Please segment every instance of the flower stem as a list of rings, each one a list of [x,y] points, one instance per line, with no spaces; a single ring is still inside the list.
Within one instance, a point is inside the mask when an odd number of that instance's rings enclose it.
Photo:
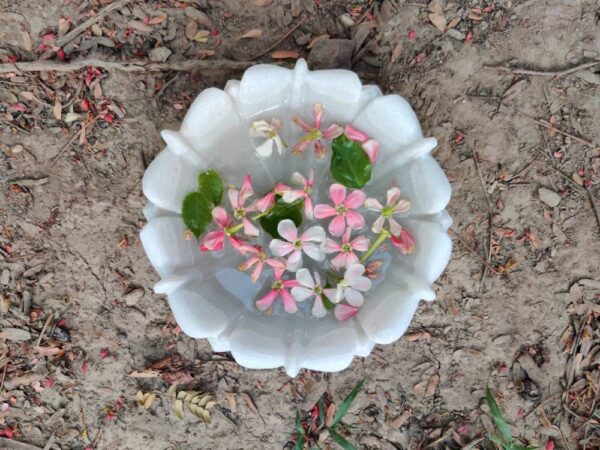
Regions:
[[[378,236],[376,240],[369,248],[365,254],[361,257],[360,262],[363,263],[372,255],[375,251],[386,239],[390,237],[390,234],[388,230],[384,229],[383,228],[381,232]]]
[[[227,234],[231,236],[243,228],[243,223],[240,223],[236,225],[231,227],[230,227],[225,230]],[[265,216],[271,212],[271,209],[267,209],[267,210],[254,216],[248,218],[252,221],[258,220],[259,219]]]

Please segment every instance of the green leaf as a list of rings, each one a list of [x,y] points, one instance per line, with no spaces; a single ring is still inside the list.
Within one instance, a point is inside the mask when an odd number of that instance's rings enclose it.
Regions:
[[[323,397],[321,397],[318,401],[319,416],[319,420],[322,426],[323,425],[324,425],[326,417],[326,415]]]
[[[291,203],[287,203],[280,199],[278,199],[276,203],[269,213],[260,218],[260,224],[263,229],[273,237],[282,239],[277,230],[278,223],[283,220],[288,219],[292,220],[297,227],[302,223],[302,214],[301,212],[303,201]]]
[[[192,192],[184,198],[182,209],[182,217],[186,227],[194,233],[196,237],[202,234],[212,220],[211,206],[204,196],[198,192]]]
[[[350,393],[344,400],[336,412],[331,423],[331,427],[335,427],[338,424],[349,409],[356,396],[364,384],[364,380],[360,380],[356,385]]]
[[[218,206],[221,202],[224,191],[224,184],[219,174],[213,170],[209,170],[200,174],[198,178],[199,190],[214,206]]]
[[[505,447],[505,445],[501,438],[497,437],[499,436],[492,435],[488,435],[488,438],[493,442],[503,447]]]
[[[328,310],[331,310],[335,308],[335,304],[324,294],[321,295],[324,307]]]
[[[368,156],[359,143],[352,141],[343,134],[333,140],[332,147],[333,152],[330,165],[330,170],[334,179],[345,186],[351,188],[361,188],[371,179],[372,165]]]
[[[345,450],[357,450],[356,447],[347,440],[341,435],[334,430],[333,428],[329,428],[328,431],[332,439]]]
[[[294,450],[302,450],[304,446],[305,441],[305,437],[302,435],[300,436],[299,436],[295,443]]]
[[[513,438],[508,425],[503,416],[496,402],[492,392],[488,386],[486,392],[486,400],[491,412],[493,418],[500,432],[505,443],[512,443]]]
[[[295,424],[296,432],[297,432],[299,436],[301,436],[305,435],[305,431],[303,427],[301,421],[300,412],[298,409],[296,415]]]

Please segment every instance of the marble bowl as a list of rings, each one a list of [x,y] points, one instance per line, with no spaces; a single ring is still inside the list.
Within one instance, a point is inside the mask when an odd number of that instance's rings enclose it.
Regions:
[[[241,80],[230,80],[223,90],[212,88],[202,91],[193,102],[178,131],[162,131],[167,146],[151,163],[143,177],[143,191],[149,202],[144,212],[148,222],[141,232],[141,241],[148,257],[161,279],[154,287],[156,293],[165,294],[179,326],[190,337],[208,339],[215,352],[229,351],[240,365],[256,369],[268,369],[283,366],[290,376],[295,376],[301,368],[332,372],[347,368],[355,356],[367,357],[376,344],[390,344],[404,334],[421,300],[434,300],[435,294],[431,286],[447,265],[451,252],[451,241],[447,233],[451,220],[445,209],[450,199],[451,189],[444,172],[430,154],[437,144],[436,138],[423,137],[419,121],[407,101],[398,95],[384,95],[376,85],[362,85],[356,73],[345,70],[310,71],[302,58],[292,70],[272,65],[256,65],[245,72]],[[236,270],[243,257],[233,251],[199,252],[197,239],[184,238],[186,228],[180,215],[183,196],[196,189],[197,177],[202,170],[216,169],[227,179],[240,183],[245,173],[251,173],[256,191],[267,190],[276,181],[289,181],[290,173],[317,164],[316,191],[327,169],[327,164],[292,156],[289,151],[282,157],[260,160],[253,156],[254,143],[247,130],[253,121],[280,117],[285,124],[280,133],[285,142],[296,142],[302,132],[289,121],[295,114],[310,122],[314,102],[325,106],[325,123],[351,124],[379,141],[381,150],[371,181],[364,188],[365,192],[382,194],[394,181],[413,206],[401,223],[413,234],[417,251],[409,255],[382,251],[390,261],[383,275],[368,294],[358,315],[342,323],[330,315],[317,319],[301,311],[296,314],[261,314],[253,305],[257,291],[248,274]],[[324,199],[327,193],[316,193]]]

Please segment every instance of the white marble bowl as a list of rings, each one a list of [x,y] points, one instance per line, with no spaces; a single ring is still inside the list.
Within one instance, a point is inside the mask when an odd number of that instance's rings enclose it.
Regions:
[[[437,144],[436,138],[424,138],[416,115],[406,100],[397,95],[383,95],[376,85],[363,86],[355,73],[344,70],[309,71],[305,60],[299,60],[293,70],[271,65],[257,65],[247,70],[241,80],[229,80],[224,90],[209,88],[200,93],[191,106],[179,131],[162,131],[167,146],[149,166],[143,177],[143,192],[150,202],[144,211],[148,222],[141,232],[141,239],[148,258],[161,278],[154,288],[156,293],[167,294],[170,306],[181,329],[193,338],[207,338],[215,351],[230,351],[239,364],[248,368],[265,369],[283,366],[290,376],[295,376],[301,368],[333,372],[348,367],[355,355],[367,357],[375,344],[389,344],[400,338],[406,330],[421,299],[432,300],[436,297],[431,286],[447,265],[451,251],[451,241],[446,231],[452,222],[445,209],[450,199],[451,189],[445,174],[429,153]],[[325,106],[324,127],[332,123],[351,124],[380,142],[380,159],[374,167],[372,180],[363,188],[369,196],[383,196],[394,180],[412,206],[409,215],[399,222],[413,234],[417,249],[411,256],[389,251],[390,262],[383,277],[366,296],[365,303],[356,316],[345,322],[338,321],[330,314],[320,320],[304,313],[263,315],[252,305],[258,289],[247,274],[236,270],[243,257],[230,250],[200,253],[197,239],[184,239],[185,227],[180,215],[184,195],[196,189],[197,177],[202,170],[215,169],[228,181],[240,184],[244,175],[251,173],[256,191],[269,189],[275,181],[289,181],[290,174],[298,169],[305,174],[309,166],[317,167],[315,190],[328,169],[328,162],[315,162],[313,157],[300,158],[287,154],[260,161],[254,155],[255,144],[247,131],[252,121],[277,117],[285,120],[280,135],[288,143],[295,143],[302,133],[289,119],[296,114],[310,122],[314,102]],[[327,194],[316,192],[324,201]]]

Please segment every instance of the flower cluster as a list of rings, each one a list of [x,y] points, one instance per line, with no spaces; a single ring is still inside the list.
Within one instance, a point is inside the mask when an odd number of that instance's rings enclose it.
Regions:
[[[244,258],[238,270],[249,271],[252,282],[264,281],[266,287],[255,303],[258,310],[268,313],[279,300],[285,313],[296,313],[300,305],[309,301],[311,314],[319,319],[331,311],[338,320],[346,320],[357,314],[364,301],[364,294],[370,290],[382,264],[380,260],[370,260],[376,250],[389,238],[394,248],[404,255],[414,252],[415,243],[409,231],[401,225],[402,218],[410,209],[410,202],[402,197],[399,189],[393,186],[388,190],[384,205],[378,198],[369,198],[361,188],[370,178],[372,165],[378,161],[379,143],[351,125],[332,124],[324,126],[324,107],[316,103],[313,108],[313,120],[310,125],[297,116],[291,120],[305,133],[291,149],[292,155],[303,155],[312,147],[317,160],[323,160],[331,147],[331,173],[334,180],[328,187],[329,202],[318,204],[313,203],[315,170],[311,169],[305,174],[294,172],[288,185],[280,181],[267,192],[256,197],[250,174],[246,175],[240,187],[225,184],[216,172],[209,171],[199,175],[199,190],[186,196],[182,210],[183,219],[189,229],[201,239],[200,252],[221,251],[227,243]],[[283,124],[277,118],[270,121],[258,120],[251,124],[249,134],[255,141],[255,155],[266,160],[275,154],[283,155],[287,146],[278,134]],[[212,230],[206,231],[212,221]],[[354,173],[362,175],[353,179]],[[221,204],[225,193],[227,200]],[[262,275],[268,269],[270,275]]]

